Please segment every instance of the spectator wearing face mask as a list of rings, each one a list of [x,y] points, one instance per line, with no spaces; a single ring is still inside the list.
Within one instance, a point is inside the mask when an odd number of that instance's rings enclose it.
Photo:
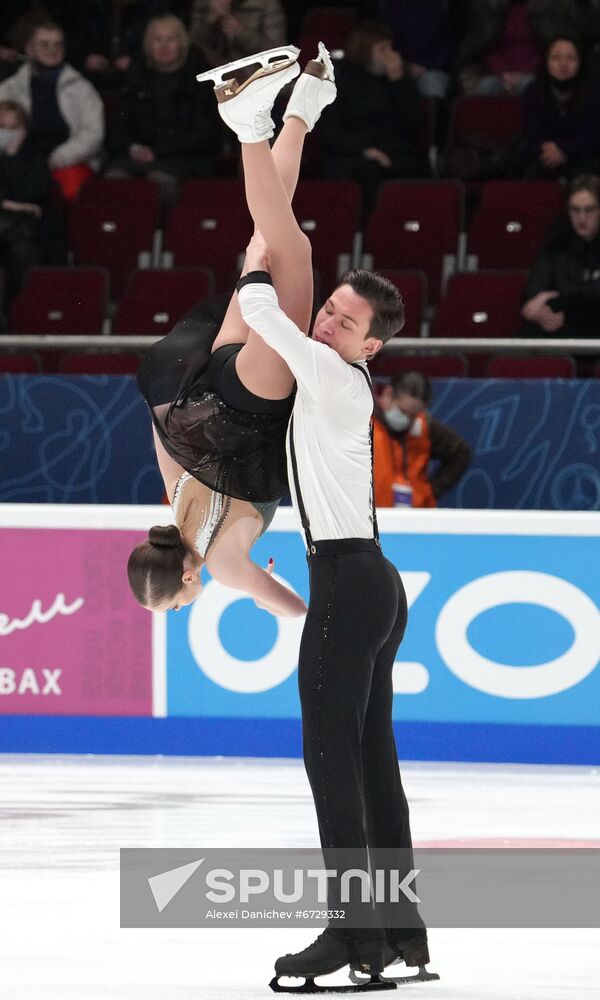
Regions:
[[[43,204],[48,194],[50,183],[50,173],[44,157],[31,152],[27,144],[28,117],[22,106],[12,101],[0,101],[0,258],[7,271],[7,295],[9,299],[20,289],[24,275],[28,267],[41,263],[41,252],[39,238],[39,229]]]
[[[380,507],[404,507],[427,508],[436,507],[441,496],[451,490],[463,476],[470,462],[471,450],[468,444],[452,430],[430,416],[426,409],[431,397],[431,385],[429,380],[419,372],[409,371],[400,374],[384,387],[376,402],[373,424],[374,438],[374,485],[376,505]],[[430,462],[439,463],[430,475]]]
[[[27,61],[15,74],[0,84],[0,100],[13,100],[22,105],[32,119],[28,145],[38,153],[44,155],[56,181],[61,187],[66,199],[74,198],[83,182],[98,166],[104,132],[104,113],[101,98],[91,84],[65,61],[65,40],[63,30],[54,23],[46,22],[35,25],[26,46]]]

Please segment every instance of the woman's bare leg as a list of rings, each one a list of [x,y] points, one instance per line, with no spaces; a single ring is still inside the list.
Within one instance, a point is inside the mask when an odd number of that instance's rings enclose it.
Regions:
[[[289,246],[284,254],[270,244],[271,271],[281,307],[301,329],[308,330],[312,308],[312,268],[307,240],[299,229],[290,206],[297,183],[304,140],[307,130],[305,124],[298,118],[290,118],[285,123],[272,149],[265,143],[257,144],[266,148],[258,162],[268,161],[269,176],[277,178],[276,199],[283,197],[288,218],[304,243],[304,257],[308,256],[308,266],[303,268],[304,279],[290,259]],[[236,293],[230,303],[220,331],[213,346],[213,350],[228,343],[245,343],[236,360],[236,369],[243,384],[253,393],[264,398],[278,399],[289,395],[293,386],[293,378],[286,364],[259,336],[249,329],[242,319]],[[251,162],[250,169],[255,169]]]

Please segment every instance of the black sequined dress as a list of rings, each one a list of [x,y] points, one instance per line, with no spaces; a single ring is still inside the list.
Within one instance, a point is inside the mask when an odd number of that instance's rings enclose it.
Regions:
[[[139,388],[150,408],[154,424],[167,453],[191,475],[217,493],[252,502],[269,502],[279,500],[287,485],[285,449],[286,432],[294,396],[285,401],[269,401],[253,396],[242,388],[247,401],[256,400],[256,412],[238,408],[225,401],[224,360],[230,360],[238,345],[229,345],[211,354],[212,345],[224,318],[230,296],[222,295],[203,301],[178,322],[169,334],[145,353],[137,378]],[[240,392],[232,396],[237,403]]]

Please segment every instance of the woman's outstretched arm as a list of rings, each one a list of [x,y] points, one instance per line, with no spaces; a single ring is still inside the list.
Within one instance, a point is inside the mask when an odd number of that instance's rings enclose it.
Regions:
[[[249,557],[242,558],[239,552],[236,558],[230,560],[224,557],[222,549],[217,558],[211,558],[210,549],[206,561],[206,565],[213,578],[225,586],[242,591],[254,600],[258,607],[268,611],[275,616],[288,617],[298,617],[307,613],[307,606],[301,597],[272,577],[272,567],[267,571],[251,561]]]

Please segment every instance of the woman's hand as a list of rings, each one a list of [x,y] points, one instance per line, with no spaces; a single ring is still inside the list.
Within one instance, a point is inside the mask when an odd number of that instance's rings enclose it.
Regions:
[[[564,154],[554,142],[549,141],[542,144],[540,150],[540,160],[543,166],[548,169],[555,169],[562,165],[566,162],[566,158]]]
[[[272,575],[274,567],[274,561],[273,557],[270,557],[266,568],[266,572],[270,575]],[[270,609],[263,603],[257,599],[253,599],[256,607],[262,610],[270,611]]]
[[[251,271],[264,271],[268,272],[270,268],[270,260],[268,247],[264,239],[258,230],[255,231],[246,249],[246,253],[243,274],[244,275]]]
[[[385,152],[376,147],[368,147],[361,152],[364,158],[377,162],[383,169],[390,169],[392,165],[392,160]]]

